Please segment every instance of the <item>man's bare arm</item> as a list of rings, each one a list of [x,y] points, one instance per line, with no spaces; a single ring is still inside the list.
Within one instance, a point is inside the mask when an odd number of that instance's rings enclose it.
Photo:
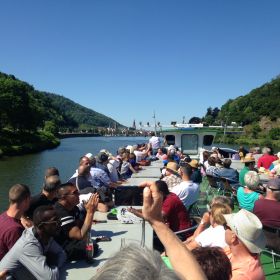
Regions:
[[[144,200],[142,212],[144,217],[151,225],[155,231],[158,237],[164,246],[169,257],[171,263],[175,271],[181,279],[194,279],[198,280],[207,279],[204,273],[196,260],[192,254],[183,244],[171,230],[163,223],[161,211],[162,205],[162,195],[159,193],[155,184],[152,184],[150,188],[146,187],[144,190]]]

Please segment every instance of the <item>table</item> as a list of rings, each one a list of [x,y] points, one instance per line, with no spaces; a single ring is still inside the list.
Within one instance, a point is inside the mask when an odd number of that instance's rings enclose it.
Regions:
[[[107,259],[119,251],[121,244],[121,240],[122,238],[135,240],[139,242],[141,241],[142,233],[142,223],[132,224],[123,224],[117,220],[107,220],[107,213],[96,212],[94,218],[95,220],[108,221],[105,223],[97,223],[92,226],[92,236],[95,237],[101,235],[105,235],[112,238],[112,241],[108,242],[98,242],[101,253],[95,258],[94,264],[88,264],[84,261],[73,262],[66,264],[65,268],[61,271],[61,275],[60,279],[75,280],[84,280],[91,279],[96,273],[99,268],[104,264]],[[145,244],[148,248],[153,249],[153,232],[152,228],[149,223],[145,222]],[[122,208],[126,206],[118,206]]]

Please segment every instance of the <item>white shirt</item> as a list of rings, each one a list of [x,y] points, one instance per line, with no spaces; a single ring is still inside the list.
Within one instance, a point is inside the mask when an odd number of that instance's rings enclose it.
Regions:
[[[227,246],[228,246],[225,240],[225,231],[223,226],[219,225],[215,227],[213,227],[211,226],[199,234],[195,239],[195,240],[201,247],[205,247],[208,246],[213,247],[218,246],[216,247],[224,248]]]
[[[156,149],[160,148],[160,138],[155,136],[152,136],[149,140],[150,145],[151,143],[152,149]]]
[[[188,207],[198,200],[199,196],[199,185],[190,181],[182,181],[182,182],[174,187],[173,186],[172,192],[176,194],[180,199],[183,203],[185,207]]]

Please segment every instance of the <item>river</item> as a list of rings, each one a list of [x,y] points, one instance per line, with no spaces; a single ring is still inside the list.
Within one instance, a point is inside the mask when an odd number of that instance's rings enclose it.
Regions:
[[[109,151],[113,154],[116,154],[117,149],[122,146],[124,146],[147,142],[149,138],[139,137],[82,137],[78,138],[72,138],[62,139],[60,144],[57,148],[48,150],[38,153],[21,156],[9,157],[0,159],[0,211],[2,212],[8,206],[8,192],[10,187],[17,183],[27,184],[28,185],[33,195],[39,192],[42,186],[44,177],[44,172],[47,167],[56,166],[59,170],[62,183],[65,182],[71,177],[78,166],[79,158],[87,153],[97,154],[101,149],[105,149]]]

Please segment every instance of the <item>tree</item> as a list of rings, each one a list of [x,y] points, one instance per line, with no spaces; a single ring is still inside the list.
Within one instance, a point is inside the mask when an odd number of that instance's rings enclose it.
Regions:
[[[198,124],[202,122],[201,118],[197,117],[192,117],[189,121],[190,124]]]

